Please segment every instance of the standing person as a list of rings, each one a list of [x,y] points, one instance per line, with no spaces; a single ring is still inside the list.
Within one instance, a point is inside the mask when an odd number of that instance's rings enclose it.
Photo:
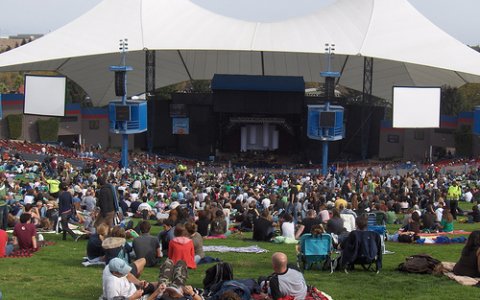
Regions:
[[[70,234],[75,241],[77,241],[79,237],[69,228],[68,223],[69,225],[69,220],[75,213],[75,209],[74,207],[72,194],[68,190],[68,186],[66,183],[62,182],[60,186],[62,190],[58,197],[59,201],[59,212],[63,235],[63,240],[66,240],[66,233]]]
[[[451,186],[448,188],[447,195],[447,199],[446,203],[448,208],[449,208],[452,215],[454,220],[456,220],[457,216],[458,202],[461,196],[462,192],[460,187],[454,179]]]
[[[7,192],[7,188],[5,182],[5,178],[6,180],[4,173],[0,173],[0,229],[2,229],[6,230],[8,225],[8,213],[9,215],[8,207],[6,199]]]
[[[302,300],[306,298],[307,292],[307,286],[302,273],[288,266],[288,259],[285,253],[277,252],[272,255],[272,260],[273,274],[265,281],[261,282],[260,286],[264,289],[268,289],[268,294],[275,300],[288,296],[292,296],[296,300]]]
[[[9,211],[6,199],[6,196],[1,196],[0,194],[0,229],[2,229],[6,230],[8,226],[8,219]]]
[[[151,226],[149,222],[144,220],[145,221],[140,222],[139,227],[141,235],[133,240],[133,247],[137,258],[146,258],[146,267],[152,267],[156,265],[161,257],[163,256],[159,241],[156,237],[150,235]]]
[[[100,209],[100,212],[95,223],[95,227],[102,223],[104,223],[110,226],[114,226],[113,222],[115,215],[117,206],[115,202],[117,198],[116,197],[115,191],[112,185],[107,184],[105,177],[101,176],[96,180],[100,187],[97,193],[97,205]]]
[[[42,180],[48,184],[49,192],[49,193],[52,197],[56,199],[58,197],[60,190],[60,185],[61,183],[57,176],[50,179],[46,179],[43,172],[41,174]]]

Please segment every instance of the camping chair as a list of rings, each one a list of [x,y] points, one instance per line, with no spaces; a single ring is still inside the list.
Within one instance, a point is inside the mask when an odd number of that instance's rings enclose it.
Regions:
[[[322,267],[327,266],[330,268],[330,273],[333,273],[334,267],[336,263],[332,258],[333,249],[332,242],[332,237],[328,234],[314,235],[308,234],[304,234],[301,239],[299,244],[300,248],[297,257],[297,265],[301,271],[312,268],[316,264],[323,263]]]
[[[360,264],[364,270],[371,270],[379,273],[382,267],[382,257],[381,238],[378,233],[371,231],[364,231],[356,230],[351,232],[346,240],[342,243],[341,268],[348,274],[348,270],[353,270],[355,264]]]
[[[341,219],[344,221],[344,227],[348,233],[356,229],[356,221],[354,216],[350,214],[340,214]]]
[[[385,226],[386,219],[386,215],[382,213],[376,213],[372,212],[367,214],[368,220],[368,226],[374,226],[378,225],[381,226],[381,225]]]
[[[381,239],[381,244],[382,254],[391,254],[392,252],[386,250],[385,240],[387,235],[387,233],[386,226],[382,226],[376,225],[378,226],[368,226],[367,230],[370,231],[375,232],[380,235]]]
[[[387,230],[385,222],[386,215],[379,213],[369,213],[368,215],[367,213],[368,219],[368,225],[367,229],[368,231],[372,231],[377,233],[381,236],[382,248],[382,254],[386,254],[385,240],[387,237]]]

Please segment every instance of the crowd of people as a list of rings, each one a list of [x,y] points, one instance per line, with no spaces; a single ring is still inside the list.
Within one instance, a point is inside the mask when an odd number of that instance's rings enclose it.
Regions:
[[[203,251],[203,237],[225,238],[233,231],[253,232],[253,239],[260,241],[278,241],[296,243],[306,234],[319,230],[335,236],[335,244],[340,245],[356,227],[355,223],[367,213],[376,215],[380,222],[402,224],[401,234],[440,231],[454,231],[454,220],[462,219],[466,222],[479,222],[480,184],[480,170],[474,169],[461,173],[442,173],[433,166],[423,172],[415,171],[403,175],[382,173],[373,168],[332,169],[326,177],[311,171],[258,170],[230,167],[206,166],[196,162],[177,162],[171,159],[156,164],[145,154],[134,155],[129,169],[123,169],[111,160],[87,160],[82,167],[75,167],[59,156],[51,156],[39,162],[25,161],[20,154],[14,154],[4,149],[0,170],[0,258],[19,249],[37,250],[39,246],[38,231],[61,231],[64,241],[69,236],[76,241],[84,236],[88,237],[87,254],[89,262],[106,263],[103,275],[103,296],[107,299],[138,299],[144,294],[153,299],[167,299],[167,295],[189,299],[199,299],[204,297],[201,292],[185,284],[185,272],[208,260]],[[297,299],[305,299],[306,287],[302,274],[287,265],[286,254],[276,252],[272,257],[274,276],[270,277],[267,291],[274,300],[289,295]],[[460,261],[459,273],[480,276],[478,260],[480,244],[476,233],[471,235]],[[146,282],[139,279],[145,267],[159,266],[162,280]],[[162,225],[163,229],[158,236],[150,235],[151,223]],[[461,200],[472,203],[472,211],[462,211],[458,205]],[[13,234],[9,237],[4,233],[6,228],[13,228]],[[477,261],[465,271],[466,261],[473,262],[477,257]],[[136,225],[131,218],[140,219]],[[78,227],[72,231],[72,224]]]

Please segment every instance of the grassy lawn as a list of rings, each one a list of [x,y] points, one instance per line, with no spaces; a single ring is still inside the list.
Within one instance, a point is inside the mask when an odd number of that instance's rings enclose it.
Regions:
[[[395,268],[410,254],[426,253],[443,261],[457,261],[464,245],[412,245],[387,242],[387,249],[396,253],[384,256],[383,268],[380,274],[357,270],[347,274],[338,271],[333,274],[316,270],[304,272],[307,282],[330,294],[335,299],[402,299],[406,297],[410,299],[478,299],[479,292],[478,288],[462,286],[444,277],[437,277],[429,275],[416,275],[397,272]],[[44,235],[46,239],[56,241],[56,245],[43,248],[31,258],[9,258],[0,260],[0,289],[5,299],[98,299],[102,292],[101,283],[102,268],[97,266],[85,267],[81,266],[81,259],[85,255],[86,241],[82,240],[76,243],[70,240],[63,242],[60,235]],[[271,273],[270,257],[273,252],[280,251],[287,253],[291,262],[295,262],[295,246],[256,242],[233,237],[226,240],[206,240],[204,245],[248,246],[254,244],[269,250],[266,254],[208,253],[206,254],[232,263],[236,278],[254,278]],[[204,272],[212,264],[199,266],[197,270],[190,271],[188,283],[201,288]],[[158,277],[157,268],[148,268],[141,279],[153,281]],[[473,230],[480,229],[478,224],[455,224],[455,229]],[[390,225],[389,232],[395,230],[399,225]],[[153,226],[153,233],[159,232],[160,227]]]

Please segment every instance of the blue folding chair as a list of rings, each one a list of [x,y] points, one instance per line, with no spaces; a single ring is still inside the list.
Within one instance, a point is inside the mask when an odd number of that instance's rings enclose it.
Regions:
[[[367,230],[369,231],[373,231],[379,234],[381,238],[381,245],[382,253],[384,254],[391,253],[386,251],[385,240],[387,238],[386,217],[387,216],[382,213],[369,213],[367,214],[368,220],[368,225]]]
[[[297,256],[297,265],[301,271],[313,268],[314,265],[320,265],[322,269],[328,266],[330,269],[330,273],[333,273],[335,262],[332,258],[333,249],[332,238],[329,234],[314,235],[310,234],[304,234],[300,240],[299,246],[300,246],[299,253]]]

